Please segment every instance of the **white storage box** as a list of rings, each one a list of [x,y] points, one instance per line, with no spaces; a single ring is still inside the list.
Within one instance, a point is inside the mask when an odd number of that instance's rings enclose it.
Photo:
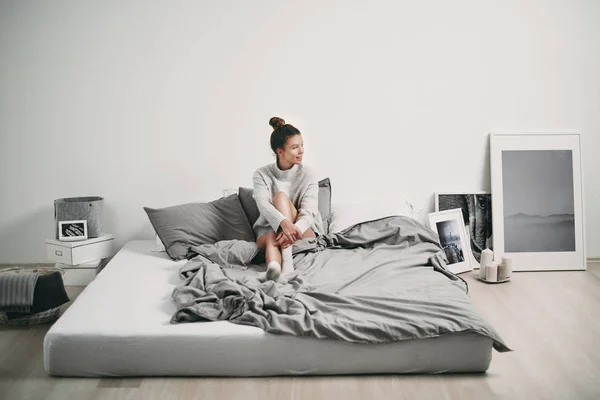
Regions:
[[[102,260],[98,260],[88,263],[72,266],[60,263],[54,265],[64,271],[63,281],[65,286],[85,286],[95,279],[101,268]]]
[[[76,265],[83,264],[113,256],[113,249],[114,235],[103,233],[99,237],[80,241],[66,242],[53,239],[46,239],[46,246],[48,261],[71,265]]]

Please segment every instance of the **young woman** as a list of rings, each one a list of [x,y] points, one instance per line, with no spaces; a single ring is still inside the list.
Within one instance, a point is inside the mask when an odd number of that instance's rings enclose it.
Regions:
[[[304,151],[303,139],[300,131],[280,118],[274,117],[270,119],[269,124],[273,129],[270,140],[271,148],[276,156],[276,161],[256,170],[253,176],[254,188],[254,198],[261,214],[253,227],[259,246],[265,250],[267,269],[267,279],[278,280],[281,273],[285,275],[293,272],[292,244],[297,240],[304,238],[314,238],[316,234],[323,234],[323,228],[321,216],[318,210],[318,182],[314,175],[302,162]]]

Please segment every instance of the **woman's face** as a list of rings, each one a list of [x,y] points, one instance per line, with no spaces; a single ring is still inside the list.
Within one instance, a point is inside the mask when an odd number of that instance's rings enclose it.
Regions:
[[[302,134],[298,134],[288,137],[283,149],[278,149],[277,151],[279,156],[280,164],[301,164],[302,162],[304,151]]]

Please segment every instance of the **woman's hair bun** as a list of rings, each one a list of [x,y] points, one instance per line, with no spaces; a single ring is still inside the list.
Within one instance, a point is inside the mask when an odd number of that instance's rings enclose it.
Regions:
[[[285,120],[281,118],[277,117],[273,117],[269,120],[269,124],[274,130],[280,127],[285,125]]]

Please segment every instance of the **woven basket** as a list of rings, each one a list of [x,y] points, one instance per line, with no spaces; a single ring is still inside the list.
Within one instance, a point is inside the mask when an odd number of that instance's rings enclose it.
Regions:
[[[41,312],[29,315],[20,318],[8,319],[6,313],[0,311],[0,325],[6,325],[17,326],[42,324],[56,321],[60,315],[60,306],[53,308]],[[49,274],[56,271],[60,272],[63,278],[66,272],[63,269],[55,267],[42,267],[30,268],[12,267],[10,268],[0,270],[0,274],[9,273],[28,273]]]

